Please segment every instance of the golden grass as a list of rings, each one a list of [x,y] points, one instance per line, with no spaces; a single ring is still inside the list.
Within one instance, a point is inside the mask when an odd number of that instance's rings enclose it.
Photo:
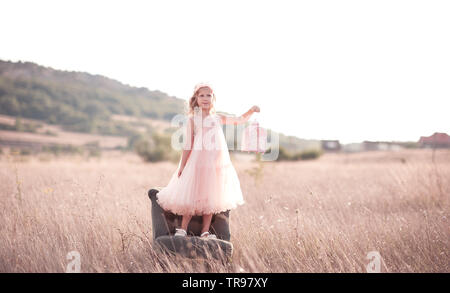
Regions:
[[[65,272],[68,261],[65,255],[74,250],[81,254],[81,272],[365,272],[369,261],[365,258],[370,251],[378,251],[382,258],[382,272],[450,272],[449,241],[450,150],[436,150],[434,165],[431,161],[431,150],[406,150],[398,152],[372,152],[353,154],[326,154],[318,160],[280,163],[264,162],[258,176],[254,176],[259,164],[235,161],[246,203],[231,212],[231,239],[235,249],[232,262],[226,266],[213,260],[199,261],[161,255],[157,253],[152,244],[150,202],[146,194],[150,188],[165,185],[177,166],[172,163],[144,163],[133,154],[118,155],[86,160],[75,157],[65,157],[44,161],[33,157],[26,161],[4,154],[0,162],[0,223],[0,272]]]

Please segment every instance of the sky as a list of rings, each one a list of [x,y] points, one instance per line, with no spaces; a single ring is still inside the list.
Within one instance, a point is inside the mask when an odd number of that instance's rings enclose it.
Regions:
[[[0,60],[28,61],[56,69],[85,72],[107,76],[128,85],[163,91],[172,96],[187,100],[198,82],[208,82],[215,88],[217,110],[240,115],[256,104],[262,111],[251,116],[263,126],[284,134],[307,139],[338,139],[342,143],[360,142],[365,140],[398,141],[416,141],[422,136],[428,136],[436,132],[450,133],[450,1],[381,1],[263,1],[214,1],[130,1],[33,1],[8,0],[0,2]]]

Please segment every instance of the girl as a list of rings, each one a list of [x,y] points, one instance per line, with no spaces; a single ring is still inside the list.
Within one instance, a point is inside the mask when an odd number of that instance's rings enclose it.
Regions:
[[[194,88],[194,92],[188,103],[188,121],[186,129],[187,139],[177,171],[172,176],[167,186],[159,191],[157,201],[163,209],[171,211],[182,216],[181,228],[177,228],[174,236],[186,236],[188,225],[193,215],[203,215],[203,223],[200,237],[217,238],[215,234],[210,234],[209,230],[213,214],[232,209],[245,203],[237,174],[231,162],[225,137],[221,125],[226,124],[241,124],[246,122],[254,112],[260,112],[259,107],[254,106],[240,117],[231,117],[215,113],[215,95],[211,86],[201,82]]]

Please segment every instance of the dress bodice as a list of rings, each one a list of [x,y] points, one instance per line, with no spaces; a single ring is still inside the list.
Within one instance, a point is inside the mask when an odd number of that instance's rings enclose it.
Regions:
[[[200,120],[199,118],[194,117],[194,135],[197,134],[200,129],[201,126],[203,130],[204,129],[210,129],[214,127],[220,126],[220,118],[215,114],[211,114],[207,116]]]
[[[205,117],[201,122],[199,118],[197,122],[194,117],[194,150],[221,150],[227,148],[225,139],[223,131],[221,127],[220,118],[217,114],[211,114]]]

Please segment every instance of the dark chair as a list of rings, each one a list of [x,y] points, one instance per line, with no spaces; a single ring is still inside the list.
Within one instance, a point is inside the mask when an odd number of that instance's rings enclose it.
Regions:
[[[148,191],[148,195],[151,201],[152,206],[151,210],[152,216],[153,241],[161,248],[165,251],[174,254],[178,254],[190,258],[206,258],[211,257],[228,261],[232,258],[233,246],[230,240],[229,214],[230,210],[216,214],[213,214],[209,231],[217,236],[217,239],[205,239],[199,237],[202,229],[202,216],[193,216],[187,228],[188,237],[174,237],[175,229],[181,227],[182,216],[163,210],[161,206],[157,203],[157,195],[161,188],[157,187]]]

